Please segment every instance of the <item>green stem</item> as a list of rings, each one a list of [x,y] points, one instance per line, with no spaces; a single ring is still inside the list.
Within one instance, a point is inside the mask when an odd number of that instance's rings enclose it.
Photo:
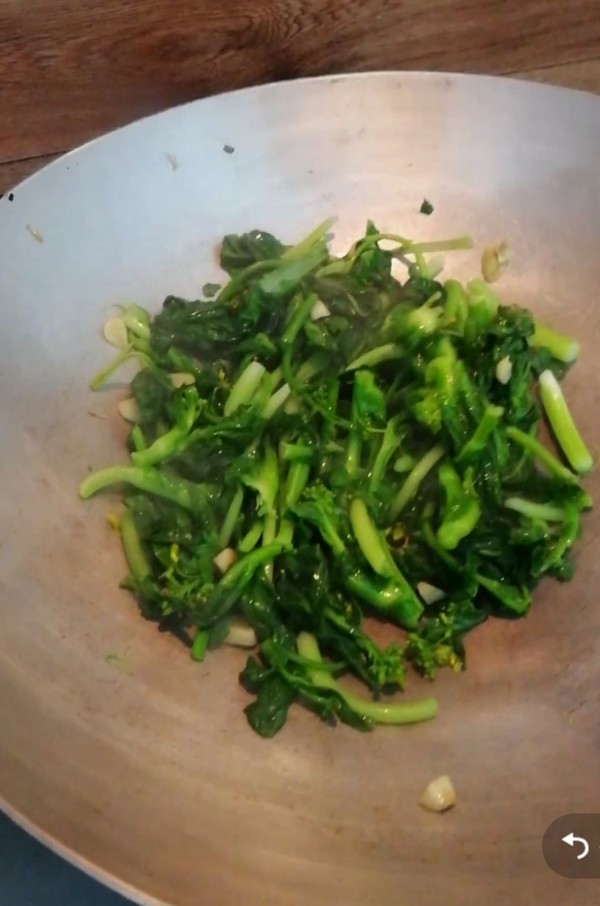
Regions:
[[[510,425],[507,429],[507,436],[521,447],[535,459],[541,463],[551,475],[567,483],[574,484],[578,482],[577,476],[568,469],[548,450],[534,437]]]
[[[156,439],[150,446],[138,451],[134,451],[131,455],[131,459],[134,465],[142,467],[151,466],[155,465],[168,459],[179,452],[182,445],[190,435],[188,426],[175,425],[169,430],[161,436]]]
[[[489,437],[497,427],[498,424],[504,413],[504,408],[497,406],[490,405],[486,407],[483,415],[472,436],[463,447],[457,458],[457,462],[463,462],[471,460],[484,450]]]
[[[251,361],[237,379],[232,388],[228,398],[225,403],[223,411],[225,416],[233,414],[240,406],[248,404],[258,389],[262,380],[266,370],[262,364],[256,361]]]
[[[279,408],[286,403],[291,393],[291,389],[290,384],[286,383],[271,395],[267,401],[261,413],[261,418],[265,420],[272,418]]]
[[[133,578],[138,582],[141,582],[151,574],[151,568],[142,544],[138,534],[133,515],[130,510],[126,509],[121,518],[119,527],[122,544],[129,569]]]
[[[397,450],[402,440],[402,435],[399,433],[397,419],[391,419],[386,425],[381,443],[369,475],[369,486],[371,490],[377,488],[384,475],[390,460]]]
[[[288,510],[296,504],[305,488],[310,474],[310,465],[304,461],[297,460],[292,463],[288,471],[284,494],[284,511]]]
[[[344,465],[349,476],[354,477],[358,475],[360,468],[360,462],[362,450],[362,441],[360,435],[356,429],[351,429],[348,437]]]
[[[589,472],[593,465],[593,460],[580,435],[572,417],[562,390],[552,371],[546,370],[540,374],[539,381],[540,394],[543,406],[555,436],[566,458],[574,470],[580,473]]]
[[[543,561],[538,567],[535,575],[540,576],[557,564],[562,560],[566,553],[573,545],[577,539],[580,529],[580,516],[578,511],[572,507],[566,513],[563,529],[557,539],[547,552]]]
[[[347,372],[363,368],[372,368],[380,363],[400,358],[404,355],[404,351],[402,347],[393,343],[389,343],[370,349],[356,358],[346,367],[345,371]]]
[[[473,238],[467,235],[463,235],[452,239],[445,239],[418,243],[410,242],[405,247],[406,252],[411,252],[415,253],[417,250],[423,253],[441,253],[450,251],[469,250],[473,248]]]
[[[262,541],[263,547],[271,546],[277,537],[277,518],[275,513],[271,513],[265,517]],[[264,564],[264,574],[267,581],[272,582],[273,578],[273,562],[270,560]]]
[[[146,449],[147,445],[140,425],[135,425],[131,431],[131,441],[135,451],[139,452]]]
[[[238,551],[245,554],[253,550],[262,536],[264,524],[262,519],[255,519],[250,528],[244,537],[239,543],[237,547]]]
[[[544,348],[548,350],[554,358],[564,363],[569,364],[573,363],[578,357],[580,350],[580,344],[574,339],[570,337],[559,333],[537,322],[536,321],[533,335],[529,339],[529,345],[534,348]]]
[[[540,519],[549,522],[563,522],[566,514],[564,509],[548,504],[541,504],[518,497],[510,497],[505,500],[504,507],[534,520]]]
[[[81,483],[79,492],[82,499],[87,499],[103,489],[120,484],[128,484],[142,491],[168,500],[192,512],[204,510],[211,494],[206,487],[183,479],[173,478],[149,467],[145,468],[133,466],[113,466],[93,473]]]
[[[437,700],[431,697],[414,701],[398,703],[376,702],[361,697],[349,691],[325,669],[311,668],[309,672],[312,681],[316,687],[332,691],[338,694],[355,713],[381,724],[394,724],[399,725],[419,722],[431,719],[436,716],[438,709]],[[322,664],[323,660],[317,641],[311,634],[302,631],[297,638],[297,648],[300,655],[308,661]]]
[[[356,498],[350,503],[349,516],[354,536],[363,555],[375,573],[385,578],[391,578],[392,572],[388,556],[383,546],[381,533],[375,526],[371,520],[365,501],[360,498]]]
[[[391,521],[395,521],[406,506],[416,495],[423,481],[429,473],[444,455],[443,447],[437,446],[433,448],[418,461],[406,478],[404,483],[390,506],[389,517]]]
[[[219,543],[222,548],[226,548],[229,544],[243,505],[244,492],[242,488],[238,488],[232,499],[223,523],[219,537]]]
[[[131,303],[122,307],[122,317],[128,331],[145,341],[149,341],[151,334],[151,327],[150,316],[146,310],[137,305]]]
[[[197,630],[192,644],[191,653],[192,659],[198,662],[202,662],[206,656],[210,635],[210,631],[206,629],[202,630]]]
[[[266,259],[254,262],[239,273],[226,284],[221,290],[212,304],[215,308],[235,297],[251,278],[272,270],[280,266],[280,259]]]
[[[283,349],[287,349],[293,346],[298,335],[304,324],[308,319],[317,300],[315,293],[310,293],[299,299],[288,323],[284,330],[281,340]]]
[[[446,294],[445,307],[445,315],[448,322],[456,324],[457,328],[462,333],[468,314],[468,305],[462,285],[458,281],[450,279],[445,282],[444,286]]]
[[[492,579],[477,573],[475,578],[486,590],[506,607],[516,613],[521,614],[525,613],[529,607],[531,602],[531,595],[525,587],[519,588],[505,584],[503,581]]]
[[[448,568],[454,572],[459,573],[462,571],[462,566],[440,543],[430,523],[425,521],[422,528],[423,539],[427,545],[439,558]]]
[[[278,296],[290,292],[299,284],[301,280],[317,268],[327,254],[326,249],[318,245],[309,250],[305,257],[284,262],[282,258],[279,265],[261,278],[258,285],[263,294],[270,296]]]
[[[284,517],[281,521],[279,531],[276,539],[285,547],[291,547],[293,539],[294,529],[293,521]]]
[[[312,378],[326,367],[328,363],[326,357],[321,353],[317,353],[305,361],[297,368],[294,380],[294,386],[299,389],[304,384],[308,383]],[[288,399],[285,405],[284,410],[286,414],[296,414],[300,409],[301,405],[301,401],[298,395],[292,395]]]
[[[124,350],[120,351],[113,359],[92,378],[89,385],[92,390],[96,391],[100,389],[108,379],[115,372],[128,360],[132,358],[137,358],[147,366],[152,366],[152,361],[146,354],[135,349],[130,346]]]
[[[323,221],[308,234],[305,238],[295,245],[287,249],[281,256],[281,260],[287,262],[297,260],[304,257],[312,248],[317,243],[321,243],[325,238],[336,221],[336,217],[330,217]]]
[[[314,457],[314,448],[308,444],[298,443],[294,443],[283,441],[280,447],[280,457],[283,462],[302,462],[306,464],[311,463]]]

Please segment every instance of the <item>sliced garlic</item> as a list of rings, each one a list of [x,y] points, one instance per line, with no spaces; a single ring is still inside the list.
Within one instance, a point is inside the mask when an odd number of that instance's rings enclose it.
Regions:
[[[189,386],[195,384],[195,377],[191,373],[179,372],[169,374],[169,376],[172,385],[176,390],[184,386]]]
[[[235,551],[231,548],[225,548],[213,558],[213,562],[219,571],[223,574],[236,562],[237,556]]]
[[[28,224],[26,228],[30,234],[37,242],[42,243],[44,242],[44,238],[41,232],[37,229]]]
[[[502,384],[505,385],[510,381],[512,374],[512,360],[507,356],[500,360],[497,364],[495,372],[496,379]]]
[[[397,258],[393,257],[391,261],[390,270],[391,276],[396,280],[403,283],[406,278],[406,265],[401,261]]]
[[[481,264],[482,274],[486,282],[491,283],[498,280],[503,270],[508,265],[508,246],[504,241],[497,245],[485,248],[482,254]]]
[[[229,645],[246,648],[252,648],[256,646],[257,642],[257,638],[254,629],[244,621],[237,619],[233,619],[230,624],[227,636],[225,638],[224,642]]]
[[[131,423],[138,423],[140,415],[138,404],[134,398],[130,397],[121,401],[118,405],[118,410],[121,416],[127,421]]]
[[[417,590],[423,601],[427,604],[433,604],[443,599],[447,595],[444,591],[426,582],[419,582],[417,585]]]
[[[127,329],[125,323],[121,317],[114,316],[110,318],[104,323],[103,334],[107,342],[118,349],[126,349],[128,345],[128,340]]]
[[[420,801],[421,806],[430,811],[439,813],[447,810],[455,806],[457,801],[456,793],[453,785],[448,775],[442,775],[431,782],[427,787]]]
[[[310,315],[311,321],[316,321],[330,316],[330,312],[327,307],[321,300],[317,299],[311,311]]]

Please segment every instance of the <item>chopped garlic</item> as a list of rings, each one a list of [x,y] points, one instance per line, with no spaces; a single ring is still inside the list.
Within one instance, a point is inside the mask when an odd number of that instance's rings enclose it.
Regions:
[[[426,582],[419,582],[417,585],[417,590],[420,596],[425,603],[426,604],[433,604],[443,599],[447,595],[444,591]]]
[[[107,342],[118,349],[126,349],[128,345],[128,340],[127,329],[124,320],[120,317],[115,316],[110,318],[105,322],[103,330],[104,337]]]
[[[238,647],[249,648],[255,647],[257,643],[257,638],[254,629],[244,621],[234,618],[231,622],[227,635],[224,641],[226,644]]]
[[[327,307],[321,300],[317,299],[311,311],[310,316],[312,321],[316,321],[330,316],[330,312]]]
[[[195,377],[191,373],[179,372],[169,374],[169,376],[172,385],[176,390],[184,386],[189,386],[195,384]]]
[[[495,374],[496,378],[501,384],[505,385],[510,381],[512,374],[512,362],[510,357],[506,356],[497,363]]]
[[[226,548],[214,557],[213,562],[219,571],[223,574],[236,562],[237,557],[235,551],[231,548]]]
[[[454,787],[448,775],[442,775],[431,782],[426,789],[420,801],[421,806],[427,810],[440,813],[445,811],[456,805],[457,799]]]
[[[123,419],[131,423],[138,423],[140,415],[138,404],[134,398],[130,397],[121,401],[118,405],[118,410]]]
[[[41,232],[37,229],[28,224],[26,228],[30,234],[37,242],[42,243],[44,242],[44,238]]]
[[[508,246],[504,241],[497,245],[485,248],[482,254],[481,267],[483,276],[486,282],[491,283],[498,280],[503,270],[508,265]]]

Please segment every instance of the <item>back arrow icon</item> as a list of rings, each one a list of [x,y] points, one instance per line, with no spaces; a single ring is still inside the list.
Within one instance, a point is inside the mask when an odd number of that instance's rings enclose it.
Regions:
[[[571,833],[563,837],[562,841],[566,843],[572,847],[577,843],[582,844],[583,848],[581,852],[575,857],[579,860],[584,858],[588,855],[589,851],[589,846],[588,842],[585,838],[576,836],[571,832]]]

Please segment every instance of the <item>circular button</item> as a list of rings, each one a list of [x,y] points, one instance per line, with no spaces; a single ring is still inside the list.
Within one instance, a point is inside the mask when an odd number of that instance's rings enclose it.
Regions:
[[[574,813],[559,817],[549,826],[544,835],[542,845],[543,855],[549,867],[558,874],[568,878],[579,879],[600,879],[600,814],[586,813]]]

